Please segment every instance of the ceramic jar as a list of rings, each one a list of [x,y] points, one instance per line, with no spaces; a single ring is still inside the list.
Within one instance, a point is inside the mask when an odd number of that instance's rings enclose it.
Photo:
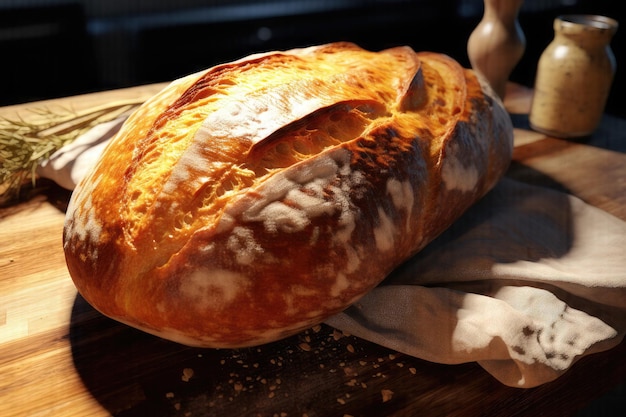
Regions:
[[[556,18],[554,22],[555,37],[541,55],[538,64],[534,89],[534,94],[529,117],[531,129],[553,136],[565,138],[583,137],[592,134],[599,124],[608,98],[616,67],[615,58],[610,47],[610,42],[618,27],[618,21],[607,17],[595,15],[564,15]]]

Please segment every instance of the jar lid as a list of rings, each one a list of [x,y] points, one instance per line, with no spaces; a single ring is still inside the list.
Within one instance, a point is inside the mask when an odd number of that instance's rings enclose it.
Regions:
[[[606,16],[586,14],[570,14],[568,15],[561,15],[556,18],[554,25],[556,30],[562,30],[560,31],[575,33],[581,30],[592,31],[615,33],[618,27],[618,21]]]

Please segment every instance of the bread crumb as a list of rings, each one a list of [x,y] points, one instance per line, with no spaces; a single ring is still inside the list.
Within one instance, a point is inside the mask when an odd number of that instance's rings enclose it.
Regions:
[[[358,376],[358,372],[354,371],[351,367],[345,367],[344,370],[345,375],[350,376]]]
[[[182,378],[181,376],[182,381],[187,382],[192,378],[194,374],[194,370],[190,368],[184,368],[183,371]]]
[[[311,346],[307,343],[300,343],[299,345],[300,349],[307,352],[311,350]]]
[[[386,389],[382,389],[384,390],[381,390],[382,399],[383,403],[388,401],[391,400],[394,393],[393,391]]]
[[[416,372],[416,368],[412,367],[408,369],[410,370],[409,371],[413,374],[415,375],[417,371]]]
[[[345,400],[341,398],[337,398],[337,402],[343,405],[347,404],[346,403],[346,401]]]

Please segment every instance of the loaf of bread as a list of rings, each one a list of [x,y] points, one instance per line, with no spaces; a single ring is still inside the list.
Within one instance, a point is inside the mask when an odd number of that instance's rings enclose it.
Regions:
[[[64,247],[69,271],[81,295],[101,313],[134,327],[186,345],[213,347],[242,347],[274,341],[321,322],[349,306],[382,281],[397,266],[427,245],[498,181],[511,161],[512,125],[500,101],[476,75],[447,56],[428,52],[417,53],[405,46],[371,53],[351,43],[335,43],[313,47],[254,55],[176,80],[147,102],[131,116],[72,195],[64,229]]]

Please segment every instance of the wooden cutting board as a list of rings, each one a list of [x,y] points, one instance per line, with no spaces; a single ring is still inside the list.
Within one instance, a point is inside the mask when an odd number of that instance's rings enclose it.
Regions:
[[[20,203],[0,210],[0,416],[297,416],[506,415],[569,415],[615,385],[626,381],[625,342],[613,350],[585,357],[558,380],[533,389],[517,389],[503,386],[475,364],[439,365],[404,355],[321,325],[284,340],[259,347],[233,350],[193,349],[158,339],[103,317],[78,296],[65,267],[61,240],[64,212],[70,193],[50,184]],[[606,117],[598,134],[583,144],[551,138],[525,129],[524,114],[530,91],[517,88],[510,91],[506,102],[517,123],[515,157],[508,176],[570,192],[626,221],[626,121]],[[147,86],[44,103],[69,103],[77,107],[87,107],[111,100],[148,96],[161,86]],[[27,110],[28,106],[0,109],[4,116]]]

